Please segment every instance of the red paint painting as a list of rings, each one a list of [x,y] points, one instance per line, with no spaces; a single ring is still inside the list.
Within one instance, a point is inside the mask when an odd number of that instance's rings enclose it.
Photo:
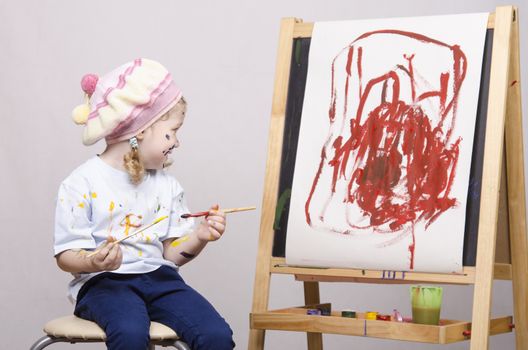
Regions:
[[[361,230],[370,230],[373,234],[387,235],[389,245],[410,235],[408,268],[414,269],[415,241],[415,224],[422,223],[426,229],[448,210],[457,206],[459,199],[452,194],[452,187],[456,178],[462,137],[453,134],[458,117],[457,108],[468,65],[465,53],[458,45],[445,43],[414,32],[395,30],[380,30],[363,33],[334,58],[331,67],[331,89],[328,112],[329,133],[323,146],[304,210],[306,223],[311,226],[314,218],[325,224],[328,206],[344,206],[347,228],[330,228],[335,232],[346,235]],[[373,65],[370,50],[374,45],[392,40],[405,43],[400,50],[392,50],[383,67]],[[439,53],[436,62],[426,62],[427,57],[420,57],[413,48],[419,46]],[[313,196],[318,191],[325,205],[314,205]],[[329,181],[321,182],[321,172],[327,172]],[[360,215],[350,215],[350,209],[359,210]],[[426,75],[421,69],[426,66],[430,69]],[[386,63],[394,56],[394,63]]]

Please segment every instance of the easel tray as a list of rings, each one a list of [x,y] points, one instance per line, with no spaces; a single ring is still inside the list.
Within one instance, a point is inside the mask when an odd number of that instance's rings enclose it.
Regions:
[[[250,328],[255,329],[260,329],[319,333],[349,335],[407,341],[441,344],[470,340],[471,322],[452,320],[441,320],[439,325],[426,325],[404,322],[373,320],[365,319],[364,313],[358,313],[358,318],[341,317],[341,311],[332,311],[330,316],[310,315],[306,314],[307,309],[314,306],[301,306],[250,314]],[[512,316],[507,316],[491,319],[490,330],[491,335],[512,332]]]

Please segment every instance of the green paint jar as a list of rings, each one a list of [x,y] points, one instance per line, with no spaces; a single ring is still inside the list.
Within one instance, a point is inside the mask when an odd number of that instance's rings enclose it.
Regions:
[[[439,325],[442,296],[443,291],[441,287],[421,286],[411,286],[410,291],[411,297],[412,311],[413,323],[433,325]]]

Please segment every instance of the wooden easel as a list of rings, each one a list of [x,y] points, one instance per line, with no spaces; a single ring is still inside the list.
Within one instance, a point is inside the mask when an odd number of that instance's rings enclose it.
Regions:
[[[276,210],[289,76],[293,38],[311,38],[313,24],[292,18],[282,19],[276,71],[260,232],[252,311],[250,318],[250,332],[248,349],[253,350],[264,349],[265,329],[307,332],[309,350],[322,349],[322,333],[354,335],[442,344],[470,339],[472,350],[488,349],[488,335],[511,332],[513,327],[512,316],[490,319],[492,285],[494,279],[512,279],[517,350],[528,349],[528,268],[524,166],[521,112],[519,42],[517,8],[505,5],[489,15],[488,27],[494,29],[482,182],[476,265],[464,267],[463,274],[406,273],[404,279],[388,280],[383,278],[380,271],[349,269],[295,267],[286,265],[284,258],[272,256],[273,224]],[[319,282],[338,281],[380,283],[421,283],[474,284],[473,313],[471,322],[444,320],[442,326],[430,326],[406,323],[344,318],[334,311],[331,316],[309,316],[302,307],[268,311],[271,274],[290,274],[304,283],[305,305],[319,304]]]

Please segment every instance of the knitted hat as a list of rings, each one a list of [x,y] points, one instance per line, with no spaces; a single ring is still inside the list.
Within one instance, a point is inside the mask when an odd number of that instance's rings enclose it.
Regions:
[[[171,74],[160,63],[148,59],[140,58],[119,67],[100,78],[94,74],[86,74],[81,81],[81,86],[86,95],[86,103],[78,106],[73,110],[72,116],[75,123],[85,125],[83,139],[84,145],[91,145],[105,137],[108,144],[126,140],[136,135],[151,125],[160,117],[172,108],[182,97],[181,91],[173,82]]]

